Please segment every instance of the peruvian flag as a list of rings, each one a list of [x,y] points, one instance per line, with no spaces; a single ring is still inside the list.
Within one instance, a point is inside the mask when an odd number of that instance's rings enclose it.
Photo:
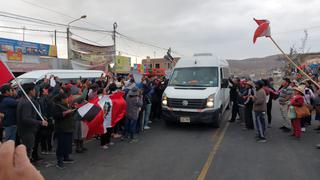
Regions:
[[[254,18],[254,21],[258,24],[258,28],[256,30],[254,34],[253,41],[253,43],[255,43],[257,38],[259,37],[263,37],[263,36],[267,37],[271,37],[270,26],[269,27],[270,22],[267,20],[258,20]]]
[[[105,105],[105,115],[103,125],[105,131],[106,129],[107,128],[113,127],[123,118],[124,118],[126,111],[126,102],[124,98],[124,92],[119,91],[109,95]]]
[[[10,70],[9,69],[4,63],[1,59],[0,62],[0,70],[1,74],[0,79],[0,86],[1,86],[6,83],[7,83],[11,80],[15,78],[14,77]]]
[[[82,119],[85,126],[82,130],[83,133],[87,139],[91,138],[95,135],[100,135],[106,133],[106,128],[113,127],[125,116],[126,108],[126,103],[123,97],[125,93],[121,92],[117,92],[110,95],[106,95],[99,97],[95,98],[79,108],[78,112]]]
[[[103,98],[100,99],[97,97],[80,107],[78,110],[79,115],[82,117],[82,122],[83,122],[85,126],[82,130],[84,136],[88,139],[95,135],[99,135],[104,133],[103,125],[104,115],[103,107],[106,100],[107,99]]]

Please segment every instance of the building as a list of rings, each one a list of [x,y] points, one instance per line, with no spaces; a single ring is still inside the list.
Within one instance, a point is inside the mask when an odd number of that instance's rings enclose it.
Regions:
[[[17,76],[26,72],[34,70],[55,69],[71,69],[70,64],[67,59],[61,59],[57,58],[57,49],[55,45],[42,44],[38,43],[17,40],[4,38],[0,38],[0,60],[6,63],[12,72]]]
[[[307,54],[302,54],[301,57],[301,63],[304,64],[308,65],[313,64],[320,64],[320,53],[305,53]]]
[[[165,69],[165,70],[170,69],[171,64],[170,63],[169,61],[163,58],[153,58],[151,59],[148,55],[147,58],[142,60],[142,64],[145,65],[150,68]],[[175,57],[173,62],[172,67],[174,67],[180,58],[181,57]]]

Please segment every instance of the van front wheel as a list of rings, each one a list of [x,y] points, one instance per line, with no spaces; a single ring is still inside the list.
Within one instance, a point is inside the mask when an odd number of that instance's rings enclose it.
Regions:
[[[218,116],[214,122],[213,120],[212,127],[217,128],[221,127],[220,126],[221,119],[219,118],[222,118],[222,112],[220,111],[218,115]]]

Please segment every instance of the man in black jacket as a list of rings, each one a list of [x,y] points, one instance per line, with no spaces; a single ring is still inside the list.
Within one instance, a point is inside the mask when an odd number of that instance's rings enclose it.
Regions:
[[[27,152],[28,157],[31,158],[32,152],[33,146],[34,148],[35,137],[39,126],[46,126],[49,124],[45,121],[38,121],[37,118],[37,114],[31,103],[27,98],[23,96],[20,100],[17,107],[17,115],[18,133],[21,138],[21,142],[26,146]],[[32,99],[35,95],[36,91],[35,90],[35,85],[32,83],[28,83],[23,85],[23,88],[30,99]]]
[[[232,116],[230,121],[228,122],[235,122],[235,120],[237,116],[239,113],[239,107],[238,103],[239,99],[239,89],[240,79],[238,78],[234,78],[236,79],[229,79],[230,84],[231,82],[230,91],[230,99],[233,105],[232,106]]]

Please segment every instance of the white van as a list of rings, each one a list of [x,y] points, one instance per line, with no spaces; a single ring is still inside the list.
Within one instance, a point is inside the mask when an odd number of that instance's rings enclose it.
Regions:
[[[52,75],[57,76],[62,82],[66,81],[75,80],[79,79],[80,77],[83,79],[92,79],[101,77],[102,73],[104,75],[106,74],[102,71],[98,70],[67,70],[55,69],[52,69],[48,70],[41,70],[31,71],[21,75],[16,78],[21,84],[32,82],[37,83],[44,78],[47,77],[49,78]]]
[[[228,87],[229,83],[228,79],[230,75],[229,70],[229,65],[227,61],[214,58],[211,54],[205,53],[207,54],[197,54],[190,58],[181,58],[176,65],[174,69],[167,87],[164,92],[162,99],[162,114],[163,118],[168,125],[174,122],[179,123],[204,123],[209,124],[215,127],[219,127],[222,113],[226,110],[229,105],[230,97],[230,91]]]

